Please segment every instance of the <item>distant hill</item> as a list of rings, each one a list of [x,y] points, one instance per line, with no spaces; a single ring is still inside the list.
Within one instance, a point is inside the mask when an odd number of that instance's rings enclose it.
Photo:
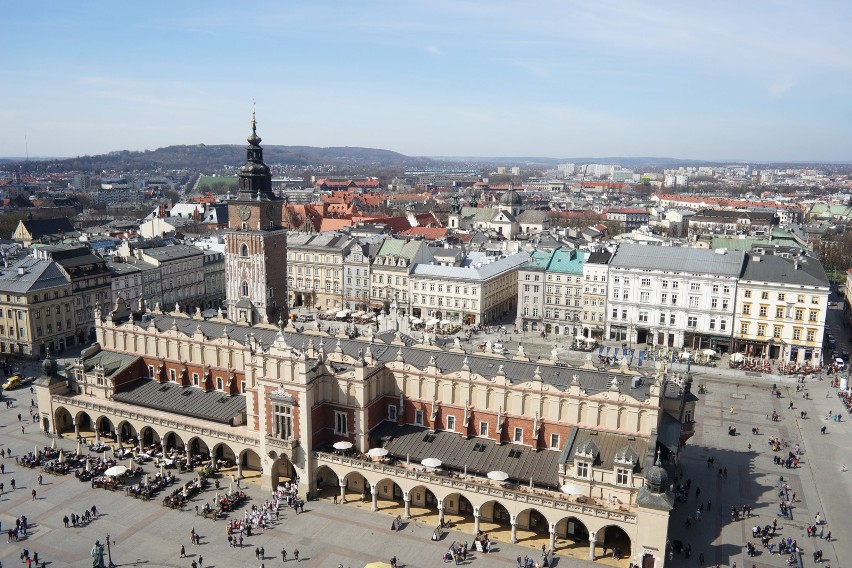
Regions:
[[[30,170],[35,169],[49,171],[76,171],[95,172],[116,170],[123,171],[188,169],[206,171],[217,171],[226,166],[237,166],[245,161],[245,147],[238,145],[210,145],[200,144],[172,146],[147,151],[117,151],[106,154],[54,160],[30,160],[28,166]],[[341,168],[392,167],[406,167],[433,163],[432,159],[410,157],[389,150],[355,147],[270,146],[264,146],[264,161],[269,164],[291,165],[299,167],[329,165]]]

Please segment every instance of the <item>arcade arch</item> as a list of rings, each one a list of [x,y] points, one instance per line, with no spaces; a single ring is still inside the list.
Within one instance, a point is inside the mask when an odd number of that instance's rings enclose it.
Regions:
[[[55,412],[54,423],[54,432],[60,434],[70,432],[74,432],[74,421],[70,412],[65,407],[58,407]],[[46,431],[50,431],[48,428]]]

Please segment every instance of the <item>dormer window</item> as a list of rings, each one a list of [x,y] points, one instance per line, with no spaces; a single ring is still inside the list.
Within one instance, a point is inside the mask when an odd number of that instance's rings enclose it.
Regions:
[[[577,462],[577,471],[576,476],[579,478],[587,478],[589,475],[589,464],[586,462]]]

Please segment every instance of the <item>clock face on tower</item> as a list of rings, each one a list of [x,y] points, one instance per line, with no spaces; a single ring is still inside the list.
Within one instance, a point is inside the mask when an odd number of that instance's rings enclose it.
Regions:
[[[245,205],[240,205],[237,210],[239,217],[243,220],[247,220],[251,215],[251,210],[249,206]]]

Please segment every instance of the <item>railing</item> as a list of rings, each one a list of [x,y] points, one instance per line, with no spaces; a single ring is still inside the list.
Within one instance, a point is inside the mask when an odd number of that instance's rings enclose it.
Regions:
[[[629,523],[636,523],[636,515],[625,510],[610,509],[596,504],[581,503],[575,499],[571,501],[567,495],[550,491],[536,490],[529,492],[495,487],[486,482],[480,482],[416,471],[407,468],[378,463],[330,453],[314,451],[312,456],[320,462],[335,463],[359,469],[372,471],[394,477],[403,478],[450,488],[457,491],[480,494],[496,498],[523,503],[540,507],[546,507],[571,513],[586,515]]]
[[[221,440],[244,444],[250,446],[260,446],[259,438],[251,437],[236,433],[225,428],[220,428],[206,424],[202,426],[187,421],[165,418],[154,413],[149,413],[135,408],[131,410],[116,406],[105,404],[94,399],[88,399],[84,397],[69,397],[58,395],[53,395],[53,399],[59,404],[100,413],[112,416],[135,420],[148,424],[159,425],[172,429],[193,433],[193,434],[210,436]]]
[[[267,435],[266,437],[266,443],[269,445],[285,449],[286,450],[291,451],[300,444],[297,439],[282,439]]]

